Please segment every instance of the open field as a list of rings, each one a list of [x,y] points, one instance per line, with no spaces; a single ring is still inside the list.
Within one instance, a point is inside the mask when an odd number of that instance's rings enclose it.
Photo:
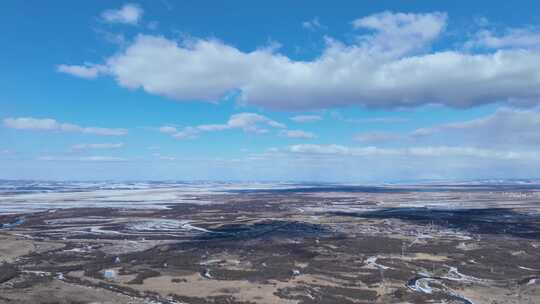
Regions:
[[[150,184],[112,185],[36,184],[4,182],[0,198],[0,303],[476,303],[540,303],[540,186],[533,184],[468,184],[370,187],[331,185],[262,184],[258,185],[211,184]]]

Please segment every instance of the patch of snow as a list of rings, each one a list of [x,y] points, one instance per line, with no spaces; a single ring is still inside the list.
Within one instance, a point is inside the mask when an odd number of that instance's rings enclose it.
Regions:
[[[384,270],[388,269],[392,269],[391,268],[377,263],[375,262],[379,259],[375,256],[371,256],[373,257],[369,257],[366,259],[366,263],[368,266],[372,266],[376,268]]]
[[[519,269],[531,271],[537,271],[539,270],[531,268],[520,266],[518,266]]]
[[[209,269],[205,269],[204,274],[203,272],[203,277],[210,279],[212,279],[213,278],[211,274]]]
[[[175,220],[161,219],[151,219],[127,224],[127,228],[130,230],[141,231],[164,231],[191,230],[195,230],[203,232],[210,232],[209,230],[191,225],[188,221]]]

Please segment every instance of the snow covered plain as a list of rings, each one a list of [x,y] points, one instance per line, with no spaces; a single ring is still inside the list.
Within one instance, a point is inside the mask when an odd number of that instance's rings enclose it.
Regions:
[[[217,201],[206,200],[202,197],[212,194],[219,194],[226,195],[233,191],[298,188],[298,185],[283,183],[228,183],[206,182],[193,183],[171,182],[131,182],[121,183],[89,182],[0,181],[0,214],[20,214],[59,209],[78,208],[109,208],[142,209],[166,209],[172,205],[187,203],[194,204],[210,204],[221,203]]]
[[[227,303],[429,303],[493,304],[497,303],[539,303],[540,295],[540,238],[539,187],[530,185],[401,185],[381,186],[266,183],[164,183],[142,182],[118,183],[0,182],[0,257],[9,262],[0,266],[0,295],[14,303],[42,303],[45,294],[49,302],[68,299],[84,303],[100,302],[105,291],[114,303],[215,303],[226,298]]]

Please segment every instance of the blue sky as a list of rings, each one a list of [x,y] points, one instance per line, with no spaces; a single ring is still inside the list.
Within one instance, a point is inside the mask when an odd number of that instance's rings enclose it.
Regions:
[[[342,1],[337,4],[324,1],[272,1],[267,3],[163,0],[130,2],[120,1],[2,1],[0,9],[4,46],[0,57],[2,92],[0,96],[0,179],[74,179],[277,180],[375,182],[430,179],[518,178],[539,177],[540,114],[537,107],[540,96],[540,18],[536,1],[500,2],[466,1]]]

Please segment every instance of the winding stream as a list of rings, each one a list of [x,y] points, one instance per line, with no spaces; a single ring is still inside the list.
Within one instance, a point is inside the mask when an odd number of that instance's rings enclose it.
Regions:
[[[461,273],[454,267],[449,267],[447,275],[439,277],[425,274],[420,274],[407,282],[407,287],[413,291],[428,294],[444,294],[450,299],[465,304],[474,304],[472,301],[466,298],[444,284],[445,280],[455,281],[476,282],[480,282],[481,280]]]

